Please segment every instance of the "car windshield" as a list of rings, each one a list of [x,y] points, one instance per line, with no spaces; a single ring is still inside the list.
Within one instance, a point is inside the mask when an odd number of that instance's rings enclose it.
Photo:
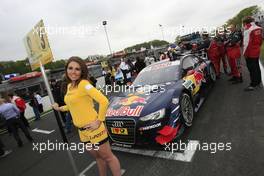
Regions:
[[[149,66],[142,70],[137,77],[133,83],[133,86],[137,87],[138,86],[153,85],[158,84],[175,81],[179,79],[179,69],[180,61],[175,61],[171,62],[162,62],[155,64]]]

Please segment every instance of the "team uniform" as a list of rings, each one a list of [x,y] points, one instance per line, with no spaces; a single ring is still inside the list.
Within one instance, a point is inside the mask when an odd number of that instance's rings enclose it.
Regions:
[[[216,76],[218,76],[219,78],[220,74],[220,56],[219,49],[217,43],[217,42],[214,38],[210,43],[210,45],[207,52],[209,60],[211,60],[211,61],[213,64],[216,72]]]
[[[225,74],[226,72],[227,74],[227,68],[226,55],[224,41],[224,37],[220,36],[218,36],[216,40],[217,40],[218,49],[219,53],[220,60],[220,64],[221,66],[221,61],[222,61]]]
[[[228,37],[226,44],[226,50],[229,63],[231,70],[231,76],[233,76],[232,80],[237,81],[243,82],[242,81],[241,64],[241,55],[240,46],[240,42],[242,39],[240,33],[237,31],[233,31]]]
[[[247,67],[250,73],[250,77],[251,81],[250,86],[255,87],[261,84],[261,73],[259,63],[260,50],[262,43],[262,28],[258,26],[253,22],[250,22],[252,23],[246,25],[244,33],[243,44],[243,55],[245,56]]]
[[[93,144],[97,143],[102,144],[102,140],[103,142],[107,141],[108,135],[104,123],[101,123],[98,129],[94,130],[87,130],[83,128],[85,126],[94,121],[98,119],[102,122],[105,120],[105,116],[107,109],[109,103],[106,97],[86,80],[81,80],[79,84],[76,88],[70,88],[70,84],[68,85],[67,92],[64,99],[66,105],[62,107],[64,111],[70,111],[72,117],[73,123],[79,130],[79,134],[81,142],[88,142]],[[93,100],[99,103],[99,111],[98,114],[94,108],[94,105]]]

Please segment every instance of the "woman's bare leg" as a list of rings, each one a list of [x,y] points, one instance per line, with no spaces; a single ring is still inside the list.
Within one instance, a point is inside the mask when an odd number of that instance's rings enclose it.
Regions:
[[[89,152],[96,160],[97,165],[99,173],[100,176],[106,176],[107,174],[107,165],[105,161],[101,158],[97,152],[98,151],[90,150],[89,151]]]
[[[99,146],[99,150],[95,152],[97,152],[97,153],[100,157],[101,158],[106,162],[109,167],[111,171],[113,176],[121,176],[121,170],[119,161],[116,156],[112,153],[109,142],[107,142]]]

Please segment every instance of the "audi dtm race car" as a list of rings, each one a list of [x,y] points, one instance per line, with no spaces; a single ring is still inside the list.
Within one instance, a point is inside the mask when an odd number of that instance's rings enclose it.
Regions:
[[[173,61],[166,60],[154,63],[148,66],[141,71],[129,89],[121,95],[112,98],[106,115],[106,124],[112,145],[116,145],[126,147],[153,145],[163,145],[174,140],[184,131],[185,127],[190,127],[192,124],[195,112],[200,108],[210,88],[216,80],[216,76],[214,68],[212,64],[209,60],[201,58],[197,56],[189,54],[181,57],[179,60]],[[131,92],[131,87],[133,88]]]

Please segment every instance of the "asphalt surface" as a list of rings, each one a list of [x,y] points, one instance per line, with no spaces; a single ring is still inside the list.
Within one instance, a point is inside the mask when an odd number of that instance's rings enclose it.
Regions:
[[[190,162],[185,162],[178,160],[174,160],[152,156],[144,156],[140,154],[133,154],[125,152],[114,151],[121,163],[121,167],[125,170],[124,176],[161,176],[165,175],[190,176],[202,176],[206,175],[223,176],[231,176],[235,175],[244,176],[259,176],[264,175],[263,167],[264,161],[264,89],[258,90],[251,92],[244,92],[243,90],[249,83],[248,74],[245,69],[243,84],[232,85],[227,81],[228,77],[224,74],[217,82],[199,112],[197,113],[192,127],[186,130],[182,138],[183,141],[193,140],[198,141],[201,146],[211,145],[211,150],[205,147],[204,150],[195,150]],[[7,134],[1,135],[2,140],[8,149],[12,149],[14,151],[5,158],[0,158],[0,175],[3,176],[55,176],[59,175],[70,176],[74,175],[68,156],[66,151],[45,151],[41,153],[33,149],[33,145],[29,143],[20,132],[24,142],[23,148],[18,148],[14,139]],[[51,141],[56,142],[61,142],[61,137],[53,113],[49,113],[39,121],[31,123],[31,129],[37,128],[44,130],[56,130],[49,134],[31,132],[36,142],[44,142]],[[98,174],[96,166],[93,162],[93,158],[86,152],[82,153],[72,152],[79,173],[85,170],[84,175],[94,176]],[[67,135],[70,142],[79,142],[78,135],[76,132]],[[218,150],[214,150],[214,143],[223,143],[225,147]]]

